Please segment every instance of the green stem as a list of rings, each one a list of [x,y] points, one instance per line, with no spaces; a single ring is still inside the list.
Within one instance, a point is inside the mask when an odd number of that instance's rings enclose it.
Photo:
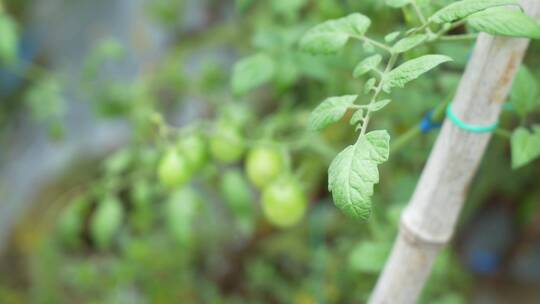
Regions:
[[[446,32],[447,32],[454,29],[466,24],[467,20],[465,19],[463,19],[451,24],[445,31]]]
[[[476,34],[461,34],[459,35],[442,36],[438,38],[438,39],[442,41],[454,41],[467,40],[471,40],[476,39],[478,35]]]
[[[499,136],[503,137],[507,139],[511,138],[511,132],[505,129],[499,128],[495,130],[494,133],[495,134]]]
[[[398,58],[398,54],[393,54],[389,48],[391,55],[388,64],[381,76],[378,86],[368,106],[368,109],[364,117],[361,131],[360,135],[365,134],[370,117],[369,105],[376,101],[377,98],[381,92],[385,75],[389,72],[393,67]],[[452,29],[461,25],[466,21],[462,20],[448,26],[444,28],[440,31],[434,34],[429,28],[429,22],[426,20],[418,30],[425,29],[430,33],[432,37],[429,41],[430,42],[441,39],[443,35]],[[414,0],[410,3],[419,10],[419,8]],[[422,12],[418,10],[419,16],[423,16]],[[365,39],[372,40],[366,37],[365,37]],[[385,50],[388,47],[384,46]],[[425,20],[425,16],[423,19]]]
[[[397,138],[394,142],[391,150],[393,154],[399,151],[414,139],[422,133],[420,128],[417,124],[409,129],[404,133]],[[442,121],[444,117],[445,110],[449,102],[450,101],[446,101],[439,104],[433,111],[432,120],[438,122]]]
[[[435,34],[430,41],[431,42],[432,42],[439,39],[445,34],[454,29],[465,24],[466,22],[466,20],[461,20],[444,27],[436,33]]]
[[[376,101],[382,90],[384,82],[384,75],[385,75],[390,72],[397,60],[399,55],[397,54],[392,54],[383,73],[378,85],[369,104],[368,103],[368,108],[365,115],[363,120],[362,127],[360,135],[366,134],[365,133],[367,129],[367,126],[369,123],[371,111],[369,106]]]
[[[391,52],[391,48],[385,44],[381,43],[366,36],[360,36],[362,37],[357,37],[358,39],[363,40],[363,41],[374,45],[375,46],[380,48],[388,52]]]
[[[440,122],[444,119],[445,115],[445,111],[447,107],[450,102],[450,98],[446,101],[441,103],[434,109],[433,113],[432,118],[434,121],[438,121]]]
[[[376,68],[371,71],[373,71],[380,77],[378,78],[382,78],[383,75],[383,71],[382,71],[377,68]]]
[[[395,140],[391,147],[391,153],[395,153],[399,151],[414,139],[418,136],[421,135],[421,131],[420,126],[416,125],[414,126],[409,129]]]
[[[422,24],[421,28],[425,29],[428,34],[433,34],[433,33],[429,27],[429,23],[424,15],[421,10],[416,1],[417,0],[414,0],[410,2],[413,7]]]

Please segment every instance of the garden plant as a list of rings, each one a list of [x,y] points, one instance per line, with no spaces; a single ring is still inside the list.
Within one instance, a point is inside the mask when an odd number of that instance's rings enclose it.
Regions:
[[[239,0],[234,3],[234,18],[228,17],[229,1],[200,1],[211,16],[200,30],[185,31],[179,24],[185,1],[163,0],[146,3],[149,17],[175,37],[163,57],[152,63],[151,72],[142,71],[132,80],[117,80],[106,69],[126,62],[123,46],[108,38],[88,52],[78,81],[96,114],[103,119],[128,121],[131,140],[102,159],[79,165],[39,198],[48,211],[40,215],[30,212],[17,228],[11,250],[25,257],[25,270],[17,276],[0,275],[0,303],[276,303],[467,303],[471,279],[452,246],[446,246],[456,229],[461,212],[466,221],[494,193],[523,205],[529,219],[537,213],[527,199],[540,193],[529,184],[540,176],[533,161],[540,156],[540,125],[535,124],[540,108],[538,85],[540,62],[534,40],[540,38],[540,0],[387,0],[383,1]],[[67,131],[61,123],[66,113],[61,74],[34,63],[20,92],[34,120],[47,127],[52,140],[60,142]],[[9,70],[17,60],[17,22],[5,9],[0,9],[0,62]],[[22,111],[14,104],[0,113],[0,124],[14,112]],[[530,219],[519,223],[525,227],[534,221]]]

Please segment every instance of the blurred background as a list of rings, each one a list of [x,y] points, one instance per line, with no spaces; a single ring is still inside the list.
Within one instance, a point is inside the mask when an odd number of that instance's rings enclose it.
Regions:
[[[376,186],[371,219],[362,223],[346,218],[334,205],[327,189],[327,168],[334,156],[354,139],[354,131],[345,120],[320,134],[306,130],[309,114],[325,97],[361,92],[364,82],[351,77],[352,67],[370,51],[368,46],[352,45],[336,56],[315,57],[298,51],[298,40],[308,28],[325,20],[360,11],[372,19],[371,35],[381,41],[386,33],[414,26],[417,17],[410,11],[393,9],[376,0],[44,0],[38,1],[0,0],[0,303],[365,303],[389,252],[397,231],[400,211],[410,198],[438,131],[424,124],[433,110],[451,100],[473,45],[473,41],[437,43],[405,54],[410,58],[433,52],[451,56],[455,60],[391,96],[394,102],[373,121],[373,127],[384,128],[403,143],[381,168],[381,182]],[[471,189],[456,236],[437,262],[421,303],[540,303],[540,166],[539,162],[512,171],[509,141],[504,137],[494,137]],[[535,89],[540,78],[540,43],[533,41],[525,61]],[[539,119],[539,110],[522,118],[509,108],[502,115],[503,126],[532,125]],[[427,14],[453,1],[418,1]],[[263,172],[275,172],[272,183]]]

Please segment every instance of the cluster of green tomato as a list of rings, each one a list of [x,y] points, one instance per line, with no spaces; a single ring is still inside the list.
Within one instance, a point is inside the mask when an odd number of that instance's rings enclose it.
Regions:
[[[212,189],[218,189],[221,199],[231,211],[240,231],[245,234],[253,232],[257,217],[254,192],[259,192],[262,212],[267,221],[280,228],[290,227],[300,222],[305,215],[308,203],[306,192],[298,177],[291,173],[289,155],[285,148],[269,139],[250,143],[243,137],[241,124],[235,123],[223,119],[213,123],[210,133],[198,126],[179,129],[167,128],[173,136],[165,136],[156,147],[135,146],[122,149],[111,156],[105,163],[105,172],[91,186],[99,191],[88,191],[65,207],[58,222],[61,236],[73,244],[79,244],[88,236],[92,243],[99,248],[108,248],[112,245],[127,221],[138,231],[148,231],[160,216],[173,239],[182,244],[190,244],[193,239],[194,220],[201,209],[210,208],[201,202],[205,200],[197,193]],[[210,188],[195,190],[201,183],[210,184]],[[212,188],[212,181],[220,183]]]
[[[261,191],[262,210],[267,220],[278,227],[289,227],[294,225],[302,219],[306,211],[307,205],[307,198],[299,181],[289,171],[287,163],[288,157],[287,152],[278,145],[269,141],[257,143],[247,149],[239,127],[231,123],[220,122],[216,124],[215,131],[207,138],[198,134],[190,134],[180,139],[178,144],[169,146],[164,153],[158,165],[158,176],[161,183],[171,189],[180,188],[190,181],[196,172],[205,165],[208,159],[208,155],[219,164],[226,165],[236,164],[243,160],[245,154],[245,173],[252,184]],[[241,183],[233,180],[243,178],[233,169],[227,169],[222,176],[222,188],[237,188],[223,191],[230,192],[229,197],[239,195],[244,191],[233,185]]]

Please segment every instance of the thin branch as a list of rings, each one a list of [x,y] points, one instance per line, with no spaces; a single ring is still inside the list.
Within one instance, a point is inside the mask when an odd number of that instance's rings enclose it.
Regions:
[[[499,128],[497,129],[493,132],[497,135],[505,138],[508,139],[511,137],[511,132],[505,129]]]
[[[395,140],[391,148],[392,153],[396,153],[403,148],[414,139],[422,133],[421,127],[417,124],[418,125],[413,126]],[[432,113],[432,120],[436,122],[441,122],[444,117],[444,113],[449,101],[439,103]]]
[[[472,34],[465,34],[455,35],[443,36],[439,37],[439,40],[444,41],[455,41],[472,40],[476,39],[478,36],[478,34],[470,33]]]
[[[358,39],[362,40],[367,43],[371,44],[384,50],[388,52],[391,52],[391,48],[385,44],[381,43],[366,36],[354,36]]]
[[[386,75],[389,71],[390,72],[396,62],[398,58],[398,54],[392,54],[382,75]],[[369,104],[370,105],[374,102],[376,101],[382,90],[384,84],[384,80],[385,79],[381,78],[373,96]],[[364,117],[361,131],[360,135],[362,135],[366,132],[370,117],[371,112],[368,107],[368,109]]]
[[[420,20],[422,24],[422,27],[426,30],[428,34],[433,34],[433,33],[429,27],[429,23],[424,15],[421,10],[416,1],[417,0],[414,0],[410,2],[413,7],[414,10]]]

